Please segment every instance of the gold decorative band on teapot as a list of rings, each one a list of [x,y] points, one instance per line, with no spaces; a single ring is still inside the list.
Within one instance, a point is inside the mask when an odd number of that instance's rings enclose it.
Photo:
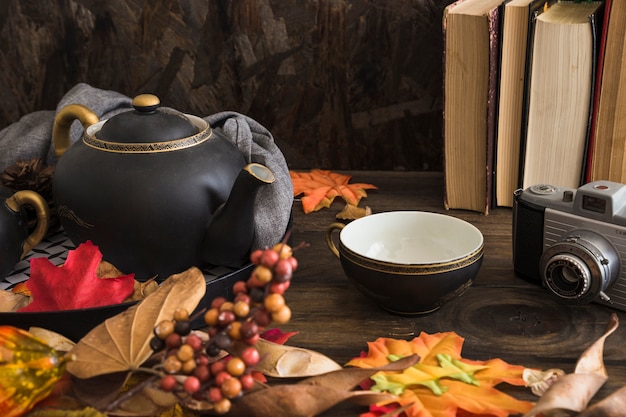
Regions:
[[[85,145],[104,151],[118,153],[155,153],[179,150],[195,146],[211,138],[213,130],[208,128],[195,135],[173,140],[167,141],[140,143],[127,143],[106,141],[97,138],[93,135],[85,134],[82,139]]]

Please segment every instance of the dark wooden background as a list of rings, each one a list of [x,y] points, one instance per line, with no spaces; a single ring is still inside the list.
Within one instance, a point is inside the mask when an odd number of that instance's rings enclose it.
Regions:
[[[314,168],[404,170],[442,170],[441,130],[442,44],[441,18],[448,0],[59,0],[1,0],[0,5],[0,129],[37,110],[54,109],[61,96],[79,81],[101,88],[115,90],[130,96],[143,92],[157,93],[165,105],[198,115],[208,115],[223,110],[234,110],[253,117],[271,130],[292,168]]]

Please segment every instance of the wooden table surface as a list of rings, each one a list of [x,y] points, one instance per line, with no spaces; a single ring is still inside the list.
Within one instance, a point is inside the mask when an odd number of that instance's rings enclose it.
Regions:
[[[280,327],[282,331],[298,331],[288,344],[318,351],[343,364],[366,349],[366,343],[382,336],[409,340],[424,332],[430,333],[454,331],[465,339],[462,355],[468,359],[483,360],[498,357],[510,363],[540,369],[559,368],[569,373],[573,371],[577,358],[588,345],[602,334],[612,312],[617,312],[620,320],[624,322],[625,313],[594,303],[582,306],[563,305],[552,297],[545,289],[516,277],[512,265],[512,209],[498,207],[488,215],[458,210],[446,211],[443,206],[443,178],[441,173],[352,171],[344,173],[352,176],[352,183],[364,182],[376,185],[378,190],[368,191],[368,196],[361,200],[360,207],[370,206],[372,213],[395,210],[420,210],[444,213],[469,221],[481,230],[485,239],[484,260],[480,271],[471,288],[461,296],[430,315],[414,317],[397,316],[384,311],[356,290],[344,275],[339,261],[330,251],[325,242],[325,229],[344,206],[338,199],[330,208],[305,215],[298,200],[294,205],[293,243],[307,242],[310,246],[298,252],[299,266],[286,297],[293,313],[292,321]],[[594,399],[600,399],[626,384],[626,328],[619,328],[605,342],[604,359],[609,375],[608,381]],[[355,416],[367,410],[362,406],[341,404],[326,412],[323,416]],[[528,389],[503,385],[498,387],[522,400],[537,400]]]

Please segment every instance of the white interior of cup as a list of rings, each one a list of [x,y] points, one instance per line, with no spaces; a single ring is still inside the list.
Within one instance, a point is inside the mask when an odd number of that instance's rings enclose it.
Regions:
[[[394,211],[374,214],[353,221],[343,228],[340,234],[340,239],[343,245],[359,255],[380,261],[402,264],[433,264],[454,261],[478,250],[483,245],[483,236],[479,229],[466,221],[447,215],[435,213],[415,211]]]

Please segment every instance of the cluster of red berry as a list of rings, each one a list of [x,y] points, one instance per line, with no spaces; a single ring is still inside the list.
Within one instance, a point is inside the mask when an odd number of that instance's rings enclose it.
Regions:
[[[290,246],[282,242],[271,248],[255,250],[251,255],[251,261],[255,266],[247,281],[237,281],[233,287],[234,298],[231,302],[223,297],[216,297],[204,315],[204,321],[208,327],[207,331],[193,331],[188,311],[178,309],[172,319],[163,321],[155,327],[151,345],[154,351],[165,351],[162,367],[163,375],[158,383],[161,390],[189,395],[212,404],[214,413],[223,414],[230,410],[232,401],[254,386],[252,371],[261,358],[256,346],[261,331],[273,322],[280,324],[288,322],[291,317],[291,310],[287,305],[283,295],[289,286],[293,273],[297,267],[297,261]]]

